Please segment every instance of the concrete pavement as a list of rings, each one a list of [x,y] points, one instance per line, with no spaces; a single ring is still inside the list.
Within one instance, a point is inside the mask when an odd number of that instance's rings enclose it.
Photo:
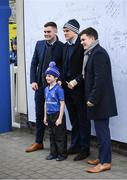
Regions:
[[[91,166],[86,163],[86,160],[78,161],[77,162],[73,161],[74,155],[69,156],[67,160],[60,162],[58,162],[54,160],[49,161],[45,160],[46,155],[48,155],[49,151],[49,141],[48,134],[46,135],[44,143],[45,149],[43,150],[38,151],[30,153],[25,153],[25,148],[29,145],[34,142],[34,134],[29,130],[25,130],[21,128],[22,129],[15,129],[11,132],[0,134],[0,179],[127,179],[127,156],[124,156],[117,153],[113,152],[113,165],[111,170],[95,174],[90,174],[84,171]],[[94,147],[91,148],[91,153],[90,158],[95,158],[97,154],[97,149]]]

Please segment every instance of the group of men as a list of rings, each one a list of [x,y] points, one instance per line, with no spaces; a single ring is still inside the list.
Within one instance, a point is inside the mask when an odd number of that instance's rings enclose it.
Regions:
[[[45,71],[48,67],[51,60],[54,60],[61,73],[61,78],[62,86],[64,90],[65,98],[65,103],[69,114],[69,118],[72,126],[71,135],[71,143],[67,151],[68,155],[72,154],[76,154],[74,161],[82,160],[86,158],[90,155],[90,144],[91,128],[91,124],[90,120],[94,120],[96,135],[98,141],[99,147],[99,151],[98,158],[93,160],[88,160],[88,163],[96,166],[91,168],[86,171],[93,173],[111,169],[111,142],[109,126],[109,118],[117,115],[116,103],[112,79],[111,66],[109,57],[105,49],[100,46],[99,44],[97,31],[91,27],[85,29],[79,34],[80,25],[76,19],[72,19],[63,25],[63,30],[66,41],[65,45],[58,39],[57,32],[57,27],[56,23],[52,22],[47,22],[44,26],[44,40],[37,41],[31,64],[30,75],[30,81],[32,85],[32,88],[35,92],[36,130],[35,141],[36,142],[26,149],[26,152],[31,152],[45,148],[44,147],[43,140],[44,136],[45,126],[43,122],[44,114],[44,104],[45,100],[44,95],[44,90],[46,85],[45,78]]]

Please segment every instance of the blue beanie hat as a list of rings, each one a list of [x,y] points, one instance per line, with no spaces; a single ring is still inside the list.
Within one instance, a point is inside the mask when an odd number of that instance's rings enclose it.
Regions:
[[[66,23],[65,24],[63,27],[63,28],[67,28],[72,31],[78,34],[79,32],[80,25],[76,19],[72,19],[70,20]]]
[[[49,74],[55,76],[53,77],[58,77],[59,79],[60,75],[58,68],[56,67],[56,63],[53,61],[52,60],[49,64],[49,66],[45,72],[45,75]]]

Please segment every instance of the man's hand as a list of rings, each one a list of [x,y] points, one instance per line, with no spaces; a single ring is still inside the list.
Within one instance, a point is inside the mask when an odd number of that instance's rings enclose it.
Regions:
[[[89,101],[87,101],[87,106],[89,107],[93,107],[95,105]]]
[[[33,87],[31,88],[35,91],[38,90],[38,84],[35,82],[33,82],[31,86]]]
[[[62,85],[62,81],[58,80],[60,81],[57,81],[58,85],[61,86]]]
[[[76,79],[72,80],[69,82],[67,82],[69,90],[70,89],[72,89],[78,84],[76,80],[74,80]]]

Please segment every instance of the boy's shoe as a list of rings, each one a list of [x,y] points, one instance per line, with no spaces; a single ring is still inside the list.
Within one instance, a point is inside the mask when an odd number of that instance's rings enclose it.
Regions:
[[[66,159],[68,158],[60,155],[58,155],[58,158],[57,156],[56,161],[62,161]]]
[[[57,158],[57,156],[55,155],[50,154],[44,159],[48,160],[52,160]]]
[[[44,148],[43,144],[33,143],[35,144],[33,144],[24,151],[27,152],[33,152],[39,150],[44,149]]]

